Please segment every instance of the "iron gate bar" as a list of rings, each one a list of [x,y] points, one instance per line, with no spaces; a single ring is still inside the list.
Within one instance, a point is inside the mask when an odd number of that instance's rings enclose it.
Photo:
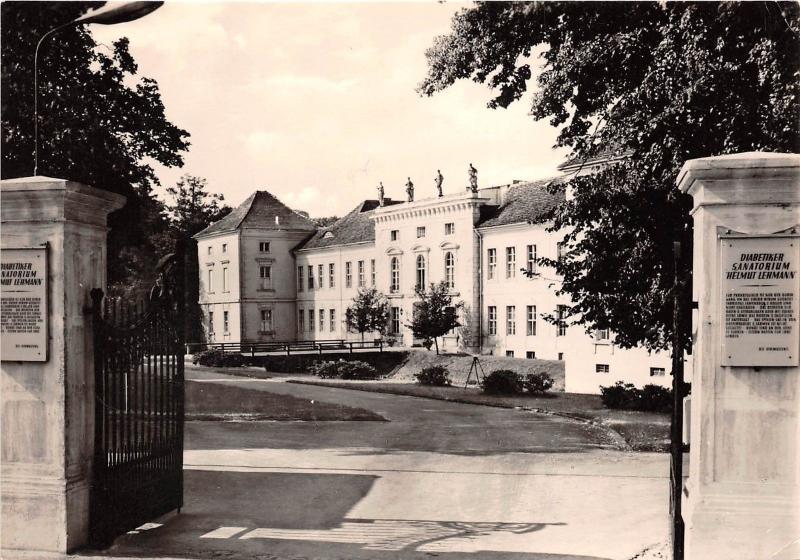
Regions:
[[[182,508],[183,502],[183,451],[185,318],[183,297],[185,293],[184,253],[179,249],[165,262],[147,305],[140,301],[128,302],[119,298],[106,298],[101,290],[92,290],[95,378],[95,445],[90,504],[90,538],[94,546],[107,546],[117,536],[169,511]]]

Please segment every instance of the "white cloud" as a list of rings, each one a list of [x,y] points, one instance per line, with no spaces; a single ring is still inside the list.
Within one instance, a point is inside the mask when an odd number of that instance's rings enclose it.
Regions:
[[[317,92],[328,93],[332,92],[341,93],[347,91],[357,84],[357,80],[352,78],[339,80],[331,79],[319,76],[309,75],[302,75],[282,74],[254,80],[250,86],[258,90],[269,90],[275,88],[295,94],[298,89],[314,90]]]
[[[263,152],[272,148],[276,145],[280,138],[280,134],[271,131],[259,130],[255,130],[243,137],[246,150],[253,155],[263,155]]]
[[[319,204],[322,200],[321,192],[317,188],[307,186],[299,190],[293,190],[279,196],[286,205],[296,210],[308,211],[308,206],[313,206],[315,210],[324,208],[324,205]]]
[[[141,20],[116,26],[92,26],[97,39],[107,43],[127,35],[141,74],[158,80],[169,120],[191,132],[191,150],[183,170],[156,169],[165,186],[185,172],[207,177],[211,189],[221,191],[232,204],[243,200],[256,188],[267,188],[289,205],[319,215],[344,214],[366,197],[375,197],[375,184],[383,180],[389,196],[402,197],[405,179],[410,175],[422,196],[432,193],[435,169],[442,169],[447,193],[465,188],[467,164],[475,163],[482,186],[551,175],[562,158],[550,149],[557,133],[545,123],[536,123],[527,115],[529,99],[520,100],[507,110],[490,110],[485,107],[492,93],[484,86],[464,81],[431,98],[420,98],[414,88],[427,72],[424,52],[436,35],[447,32],[452,14],[465,4],[451,3],[388,3],[170,2]]]

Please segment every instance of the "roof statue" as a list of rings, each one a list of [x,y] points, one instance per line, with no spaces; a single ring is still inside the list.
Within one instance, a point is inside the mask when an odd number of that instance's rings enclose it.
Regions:
[[[468,190],[474,193],[478,193],[478,185],[477,170],[470,162],[469,167],[469,183]]]
[[[382,182],[379,182],[379,186],[377,187],[379,199],[379,206],[383,207],[385,204],[385,190],[383,185]]]
[[[443,195],[442,187],[443,179],[444,179],[442,174],[440,170],[437,170],[437,175],[435,178],[435,183],[438,193],[438,197],[442,197]]]
[[[410,178],[409,176],[406,185],[406,190],[408,197],[408,202],[413,202],[414,198],[414,186]]]

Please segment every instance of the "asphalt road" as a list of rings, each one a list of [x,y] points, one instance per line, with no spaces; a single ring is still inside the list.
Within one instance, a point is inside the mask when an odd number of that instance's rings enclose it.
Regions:
[[[188,422],[186,426],[185,506],[180,515],[171,514],[118,540],[105,554],[148,558],[303,559],[408,559],[427,558],[551,560],[606,559],[627,560],[666,536],[668,515],[668,458],[661,454],[635,454],[617,451],[614,438],[601,428],[566,419],[512,410],[407,397],[232,377],[190,370],[186,376],[194,383],[221,384],[373,410],[390,422]]]

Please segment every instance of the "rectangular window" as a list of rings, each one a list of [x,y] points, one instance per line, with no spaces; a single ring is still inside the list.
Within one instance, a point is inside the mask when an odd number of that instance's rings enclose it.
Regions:
[[[345,264],[345,288],[352,288],[352,263],[348,261]]]
[[[454,223],[446,223],[445,226],[445,235],[453,235],[455,230]]]
[[[609,373],[610,369],[608,364],[596,364],[596,373]]]
[[[527,320],[526,335],[529,336],[536,336],[536,306],[529,305],[526,309]]]
[[[488,319],[488,335],[497,335],[497,310],[496,306],[489,306],[487,315]]]
[[[365,287],[365,261],[361,260],[357,262],[358,278],[358,287]]]
[[[608,341],[609,339],[609,329],[596,329],[594,332],[594,337],[596,341]]]
[[[315,325],[315,321],[314,317],[315,313],[313,309],[309,309],[308,312],[308,331],[310,332],[314,332]]]
[[[567,326],[565,318],[566,316],[566,305],[559,305],[557,308],[557,325],[556,323],[557,331],[557,336],[566,336]]]
[[[416,229],[416,234],[417,238],[424,238],[426,235],[426,228],[423,226],[418,226]]]
[[[259,243],[259,251],[262,252],[270,252],[270,242],[266,241],[262,241],[260,242]]]
[[[298,292],[302,292],[304,289],[304,280],[303,267],[298,265],[297,270],[297,288]]]
[[[400,330],[400,307],[391,307],[390,320],[391,318],[390,331],[391,334],[399,334]]]
[[[535,351],[526,351],[526,359],[536,359],[536,355]]]
[[[390,233],[390,240],[393,241],[398,241],[399,237],[399,230],[391,230]]]
[[[516,335],[516,327],[515,306],[506,306],[506,335]]]
[[[400,278],[400,269],[399,258],[395,256],[391,258],[390,263],[390,293],[395,293],[399,292]]]
[[[532,274],[536,272],[537,249],[536,245],[527,245],[527,258],[526,269],[529,274]]]
[[[223,311],[223,333],[228,335],[229,331],[229,312],[227,311]]]
[[[563,352],[559,352],[558,355],[557,359],[560,361],[563,361]]]
[[[308,278],[308,290],[310,291],[314,289],[314,278],[313,274],[314,272],[314,268],[311,264],[307,266]]]
[[[318,288],[321,289],[324,287],[324,266],[323,264],[319,264],[317,268],[318,270],[318,276],[317,280],[318,284]]]
[[[666,372],[665,368],[655,367],[651,367],[650,370],[650,377],[665,376]]]
[[[227,244],[223,243],[222,246],[222,253],[227,253]]]
[[[222,291],[224,292],[228,292],[229,290],[228,277],[228,267],[223,267],[222,271],[223,275],[222,282]]]
[[[272,310],[270,309],[261,309],[261,332],[269,333],[268,332],[273,332]]]
[[[329,287],[334,289],[335,285],[335,264],[330,262],[329,267]]]
[[[272,288],[272,283],[271,266],[267,265],[262,265],[259,267],[260,271],[261,290],[268,290]]]
[[[506,278],[515,278],[516,268],[516,256],[515,247],[506,247]]]
[[[213,311],[209,311],[208,316],[208,333],[211,337],[214,333],[214,313]]]
[[[336,331],[335,310],[336,309],[330,309],[329,312],[329,329],[331,333],[335,333]]]
[[[319,327],[319,331],[322,332],[324,331],[325,323],[325,318],[324,309],[320,309],[318,315]]]
[[[207,254],[210,255],[212,254],[212,246],[208,246],[207,249]]]
[[[556,247],[557,251],[557,260],[559,263],[563,260],[565,253],[565,243],[563,242],[558,242]]]
[[[376,261],[375,259],[371,259],[370,264],[371,284],[372,288],[376,286]]]
[[[208,283],[207,290],[210,294],[214,292],[213,279],[213,269],[209,269],[207,274],[208,278]]]
[[[515,355],[513,350],[506,350],[505,352],[505,356],[513,358]]]
[[[298,310],[298,334],[303,333],[305,330],[305,324],[304,322],[305,314],[304,310],[300,309],[302,310]]]
[[[488,249],[487,260],[488,265],[487,274],[487,278],[490,280],[495,278],[496,272],[497,256],[497,252],[495,248]]]

